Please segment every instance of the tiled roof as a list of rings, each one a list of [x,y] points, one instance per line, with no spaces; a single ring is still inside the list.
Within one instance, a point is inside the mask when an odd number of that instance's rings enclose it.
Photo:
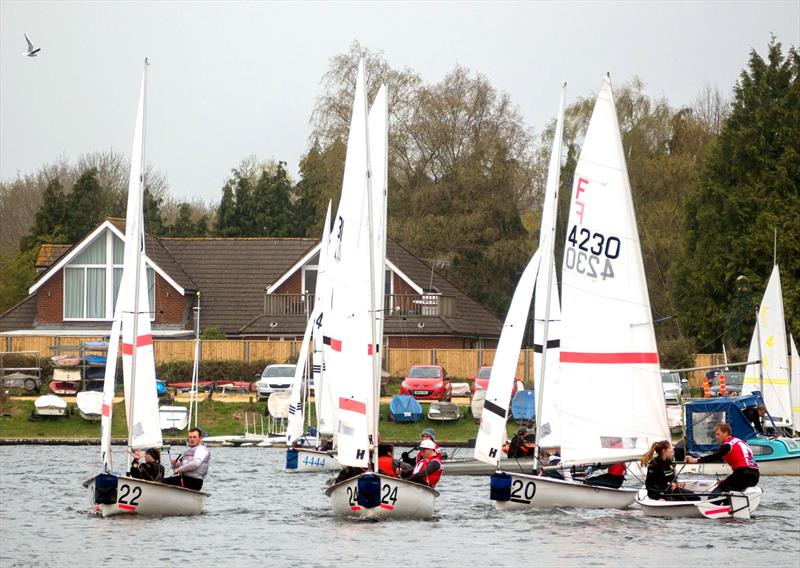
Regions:
[[[61,257],[66,251],[70,249],[72,245],[68,244],[42,244],[37,254],[35,262],[35,268],[39,269],[48,267]]]
[[[310,249],[318,242],[314,239],[238,238],[205,238],[197,239],[175,238],[159,239],[162,245],[190,277],[201,294],[201,327],[218,326],[228,333],[234,333],[264,311],[265,288],[286,272]],[[299,334],[303,333],[302,323]]]
[[[36,316],[36,294],[32,294],[0,315],[0,332],[10,331],[20,329],[30,329]]]

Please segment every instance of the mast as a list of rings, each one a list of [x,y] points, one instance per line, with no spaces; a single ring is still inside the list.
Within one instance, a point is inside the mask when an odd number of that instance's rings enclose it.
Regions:
[[[542,416],[545,371],[548,347],[548,335],[550,314],[552,285],[554,266],[554,253],[557,211],[560,177],[561,154],[566,93],[566,81],[562,87],[560,106],[551,154],[549,170],[554,177],[554,190],[551,195],[552,201],[552,217],[550,221],[550,234],[546,236],[545,244],[546,248],[543,252],[543,258],[546,265],[545,294],[545,314],[543,326],[541,368],[535,371],[540,372],[539,391],[535,393],[537,405],[535,427],[535,439],[536,451],[535,458],[537,465],[540,457],[539,445]]]
[[[755,326],[756,340],[758,350],[759,370],[759,389],[763,400],[764,395],[763,380],[763,359],[761,342],[760,329],[759,314],[760,310],[757,310],[756,315],[756,322]]]
[[[200,291],[196,293],[197,304],[193,309],[194,313],[195,343],[192,382],[190,390],[189,413],[189,419],[188,421],[189,427],[197,427],[197,407],[198,399],[199,377],[200,341]],[[194,417],[194,424],[192,421]]]
[[[369,120],[365,120],[366,182],[369,253],[369,294],[370,304],[369,315],[371,338],[371,365],[373,385],[372,406],[372,417],[373,421],[370,442],[373,447],[373,458],[372,463],[373,471],[378,472],[378,446],[377,441],[379,409],[379,398],[376,394],[380,384],[380,375],[377,367],[379,363],[378,354],[378,348],[376,344],[377,334],[375,326],[376,317],[375,304],[375,267],[373,233],[374,235],[372,203],[372,173],[369,138]],[[367,97],[364,96],[365,118],[369,116]],[[364,65],[363,57],[360,65]]]
[[[140,205],[138,215],[136,262],[134,285],[133,323],[132,355],[130,388],[131,392],[131,399],[130,410],[127,414],[128,428],[128,446],[132,447],[133,417],[135,404],[136,370],[136,353],[138,345],[138,325],[139,319],[140,285],[142,257],[144,249],[143,214],[144,206],[143,183],[145,159],[146,119],[147,75],[147,71],[149,64],[145,57],[144,65],[143,88],[141,158],[139,173],[138,193]]]

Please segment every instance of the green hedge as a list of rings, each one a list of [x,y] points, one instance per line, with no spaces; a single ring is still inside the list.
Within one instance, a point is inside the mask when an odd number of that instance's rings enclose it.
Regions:
[[[248,363],[231,360],[205,361],[200,364],[200,381],[232,380],[254,382],[268,364],[275,363],[270,360],[261,360]],[[174,361],[157,365],[156,372],[158,378],[169,383],[190,381],[192,377],[193,361]]]

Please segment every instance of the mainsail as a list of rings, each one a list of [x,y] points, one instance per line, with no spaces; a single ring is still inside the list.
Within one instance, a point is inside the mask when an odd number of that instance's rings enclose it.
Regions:
[[[774,265],[772,272],[758,312],[757,323],[751,340],[748,361],[760,360],[761,364],[751,364],[746,367],[742,393],[747,394],[757,391],[761,391],[767,410],[777,426],[791,426],[792,412],[789,388],[789,377],[787,343],[780,276],[778,266]]]
[[[790,333],[791,353],[791,366],[790,389],[792,408],[792,426],[795,431],[800,433],[800,358],[794,338]]]
[[[562,274],[562,314],[559,380],[559,413],[561,420],[562,460],[564,464],[624,461],[642,455],[652,442],[669,438],[652,317],[630,187],[610,81],[605,77],[600,89],[575,172],[568,219]]]

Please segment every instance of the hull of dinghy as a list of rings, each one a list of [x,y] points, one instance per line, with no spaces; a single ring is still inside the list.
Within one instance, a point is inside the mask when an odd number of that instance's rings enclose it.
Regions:
[[[546,477],[507,472],[510,477],[510,492],[508,500],[496,500],[495,505],[498,510],[516,510],[534,508],[556,508],[565,507],[587,509],[623,509],[632,505],[637,495],[637,490],[625,488],[617,489],[587,485],[581,482],[560,480]]]
[[[286,472],[293,473],[308,473],[315,472],[338,471],[343,468],[336,458],[325,452],[316,450],[295,448],[288,448],[286,456]]]
[[[334,515],[341,517],[376,519],[388,518],[397,519],[427,519],[433,517],[435,500],[439,493],[430,487],[380,474],[364,474],[360,476],[348,479],[333,485],[325,491],[330,498]],[[372,495],[368,495],[364,487],[365,477],[371,478],[373,482]]]
[[[723,512],[722,518],[729,518],[734,516],[730,511],[731,506],[728,497],[703,495],[700,501],[675,501],[655,500],[648,498],[646,489],[640,489],[635,502],[643,509],[646,515],[651,516],[677,518],[720,518],[718,517],[709,517],[709,512],[719,511]],[[743,515],[736,515],[746,518],[758,508],[763,491],[758,487],[751,487],[742,492],[730,492],[734,499],[734,507],[739,508],[745,507],[749,510]],[[716,483],[710,481],[702,483],[687,482],[687,487],[694,491],[710,491]]]
[[[155,517],[196,515],[202,513],[207,493],[165,484],[109,474],[101,474],[83,483],[89,490],[92,510],[104,517],[126,514],[132,514]]]

